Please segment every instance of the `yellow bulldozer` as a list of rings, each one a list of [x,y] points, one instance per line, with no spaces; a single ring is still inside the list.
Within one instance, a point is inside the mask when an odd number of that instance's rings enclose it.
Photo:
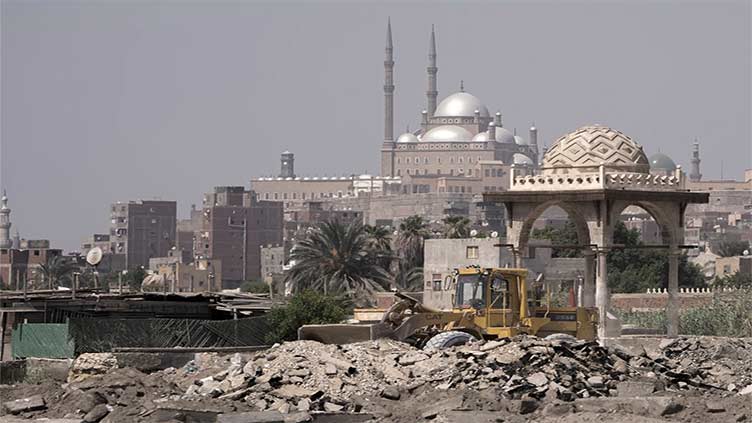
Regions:
[[[557,334],[566,334],[581,339],[595,339],[598,313],[596,309],[580,307],[551,307],[551,298],[549,286],[539,279],[529,290],[526,269],[500,268],[484,268],[473,266],[457,269],[444,281],[445,289],[452,290],[453,310],[440,310],[429,307],[412,297],[398,292],[394,294],[398,299],[382,316],[380,322],[373,324],[348,324],[304,325],[298,331],[299,339],[315,340],[323,343],[342,344],[384,338],[389,338],[408,342],[420,348],[444,348],[477,340],[510,337],[520,334],[528,334],[542,337]]]

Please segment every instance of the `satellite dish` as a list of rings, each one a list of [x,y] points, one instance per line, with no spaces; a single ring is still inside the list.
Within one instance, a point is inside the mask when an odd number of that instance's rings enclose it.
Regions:
[[[478,231],[474,229],[470,231],[471,238],[472,237],[476,237],[478,233]]]
[[[493,231],[491,234],[491,237],[494,238],[498,238],[499,235],[497,231]]]
[[[91,249],[90,249],[87,254],[86,256],[86,260],[90,265],[95,266],[99,264],[101,262],[103,255],[102,249],[99,247],[95,247]]]

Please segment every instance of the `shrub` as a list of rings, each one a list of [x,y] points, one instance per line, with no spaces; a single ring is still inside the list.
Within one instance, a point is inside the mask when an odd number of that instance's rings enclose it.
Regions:
[[[752,289],[741,289],[732,293],[720,293],[715,295],[711,304],[705,306],[684,310],[680,313],[679,332],[684,335],[708,336],[743,337],[752,337]],[[622,323],[636,325],[640,327],[666,331],[666,316],[664,310],[654,312],[620,312]]]
[[[269,285],[263,282],[259,281],[245,281],[240,287],[240,291],[243,292],[259,294],[269,294]]]
[[[298,328],[306,324],[321,324],[338,323],[346,318],[347,311],[341,299],[329,296],[310,290],[306,290],[292,296],[286,305],[272,308],[268,316],[268,320],[271,330],[266,337],[267,343],[271,344],[279,342],[296,340]]]

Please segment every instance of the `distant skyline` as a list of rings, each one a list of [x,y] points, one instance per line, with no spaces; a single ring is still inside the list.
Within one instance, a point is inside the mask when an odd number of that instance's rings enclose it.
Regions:
[[[549,145],[558,137],[585,124],[598,123],[617,128],[643,145],[647,155],[662,151],[688,171],[693,140],[700,139],[703,179],[724,177],[739,179],[752,164],[752,9],[749,1],[681,1],[379,2],[126,1],[4,0],[0,4],[0,188],[7,188],[14,227],[26,238],[49,238],[54,247],[73,250],[90,234],[108,232],[110,202],[144,199],[178,200],[178,217],[187,217],[191,204],[201,204],[202,194],[220,185],[248,185],[252,177],[278,174],[280,152],[293,151],[298,175],[378,174],[383,128],[383,68],[386,21],[391,16],[395,62],[395,134],[417,127],[426,104],[426,70],[430,27],[436,24],[439,99],[458,90],[460,81],[493,112],[502,111],[505,126],[527,137],[527,129],[534,120],[541,145]]]

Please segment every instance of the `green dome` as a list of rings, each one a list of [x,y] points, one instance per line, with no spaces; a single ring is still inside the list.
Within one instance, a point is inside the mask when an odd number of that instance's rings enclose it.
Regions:
[[[661,170],[674,171],[677,167],[675,163],[671,158],[664,154],[660,153],[656,153],[649,157],[649,161],[651,170]]]

